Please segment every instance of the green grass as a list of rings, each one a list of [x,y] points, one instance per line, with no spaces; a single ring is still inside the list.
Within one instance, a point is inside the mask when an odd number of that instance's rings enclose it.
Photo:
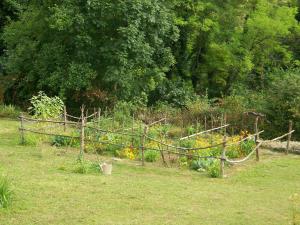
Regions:
[[[12,205],[6,209],[0,209],[0,224],[10,225],[53,224],[113,224],[211,224],[281,224],[299,224],[299,208],[294,206],[300,202],[291,201],[289,197],[296,193],[300,194],[300,156],[277,154],[267,152],[261,156],[261,162],[257,163],[252,159],[246,165],[227,168],[228,177],[224,179],[216,179],[210,178],[205,174],[173,168],[162,168],[148,164],[143,168],[135,163],[122,162],[114,163],[113,176],[103,176],[96,171],[83,174],[74,172],[78,151],[74,149],[65,149],[52,147],[47,145],[27,146],[19,146],[18,123],[13,121],[0,120],[0,172],[8,178],[12,185],[14,195]],[[95,160],[93,155],[85,155],[91,161]]]

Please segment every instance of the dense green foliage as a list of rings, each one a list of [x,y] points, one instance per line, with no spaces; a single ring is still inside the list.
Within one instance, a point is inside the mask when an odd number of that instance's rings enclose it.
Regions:
[[[204,0],[200,1],[186,0],[133,0],[101,1],[97,0],[79,1],[68,0],[64,1],[6,0],[1,2],[0,44],[1,56],[0,65],[3,75],[10,78],[10,85],[6,88],[4,101],[28,107],[30,97],[42,90],[50,96],[57,95],[66,101],[68,106],[76,108],[83,103],[90,107],[121,105],[135,109],[141,107],[166,104],[173,107],[188,108],[192,104],[198,104],[197,97],[208,96],[210,108],[214,105],[214,98],[222,98],[223,109],[233,112],[253,110],[265,113],[273,125],[269,129],[285,129],[287,119],[294,119],[298,125],[299,86],[296,85],[299,79],[300,53],[300,14],[299,10],[300,0],[244,0],[224,1]]]

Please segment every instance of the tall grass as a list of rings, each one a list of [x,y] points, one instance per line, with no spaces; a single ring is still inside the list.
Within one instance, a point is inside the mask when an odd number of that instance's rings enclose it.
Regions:
[[[20,110],[16,107],[12,105],[6,105],[0,104],[0,119],[1,117],[4,118],[17,118],[19,116],[20,112]]]
[[[6,177],[0,176],[0,208],[6,208],[11,204],[12,198],[12,193],[10,185],[8,179]]]

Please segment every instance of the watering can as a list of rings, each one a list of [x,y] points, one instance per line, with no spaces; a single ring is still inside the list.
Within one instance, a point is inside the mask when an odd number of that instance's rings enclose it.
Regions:
[[[104,164],[99,164],[100,167],[103,174],[107,175],[111,175],[112,171],[112,164],[106,163],[102,163]]]

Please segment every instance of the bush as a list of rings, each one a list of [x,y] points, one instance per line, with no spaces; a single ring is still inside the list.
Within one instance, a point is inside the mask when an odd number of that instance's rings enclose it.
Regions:
[[[24,137],[24,145],[31,146],[37,146],[40,141],[40,137],[36,134],[28,133],[26,133]]]
[[[1,103],[0,108],[0,117],[11,118],[17,118],[20,114],[20,110],[14,106],[12,105],[2,105]]]
[[[255,148],[255,144],[256,145],[254,140],[248,140],[241,143],[241,151],[243,155],[247,155]]]
[[[220,165],[219,160],[213,159],[215,160],[211,160],[213,161],[208,165],[207,170],[210,177],[215,178],[220,177]]]
[[[47,119],[51,118],[55,118],[59,117],[62,113],[63,112],[64,104],[62,100],[58,97],[48,97],[43,91],[39,92],[37,96],[34,96],[30,99],[31,107],[29,107],[29,111],[37,118]]]
[[[52,141],[52,145],[56,146],[57,147],[69,146],[71,143],[71,138],[57,135],[53,137]]]
[[[153,162],[157,161],[157,160],[159,157],[159,152],[154,150],[146,150],[144,153],[145,161],[148,162]]]
[[[100,172],[100,168],[98,164],[97,163],[89,162],[91,161],[87,161],[80,159],[82,160],[78,160],[73,170],[73,172],[81,174],[85,174],[90,173]]]
[[[0,176],[0,208],[6,208],[11,204],[12,198],[12,191],[9,183],[7,178]]]

